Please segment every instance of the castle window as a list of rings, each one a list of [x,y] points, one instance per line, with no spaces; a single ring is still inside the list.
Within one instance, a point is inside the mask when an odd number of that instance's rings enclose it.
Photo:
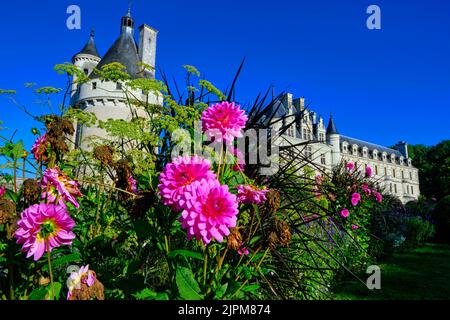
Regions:
[[[404,171],[403,170],[401,171],[402,179],[404,179]]]
[[[410,172],[410,180],[414,179],[412,177],[412,172]]]
[[[118,82],[116,84],[116,90],[122,90],[122,83]]]
[[[397,193],[397,186],[398,185],[394,184],[394,191],[396,195]]]
[[[310,160],[312,160],[312,147],[310,146],[309,145],[306,149],[306,157]]]
[[[387,176],[387,169],[385,166],[384,171],[384,175]]]
[[[93,82],[92,85],[92,90],[96,90],[97,88],[97,82]]]
[[[306,129],[303,129],[303,139],[306,140],[307,140],[307,134]]]
[[[392,194],[393,189],[392,186],[392,182],[390,185],[390,191]]]
[[[396,170],[394,169],[393,168],[392,173],[392,174],[395,179],[396,175]]]
[[[287,133],[287,135],[293,137],[294,137],[294,126],[292,125],[288,128]]]
[[[378,166],[375,166],[375,175],[378,175]]]
[[[322,154],[321,157],[321,163],[322,165],[326,165],[326,158],[325,154]]]
[[[88,69],[84,69],[83,72],[84,70],[85,75],[88,75],[89,71]]]
[[[363,156],[366,157],[367,157],[367,150],[364,149],[363,152]]]
[[[413,185],[412,187],[411,185],[411,189],[409,190],[411,190],[411,194],[414,195]]]
[[[409,185],[407,185],[407,194],[409,194]]]

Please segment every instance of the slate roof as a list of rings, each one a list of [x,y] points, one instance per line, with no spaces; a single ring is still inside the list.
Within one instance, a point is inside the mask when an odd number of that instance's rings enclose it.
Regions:
[[[340,134],[340,139],[341,143],[344,142],[348,142],[349,146],[350,145],[356,144],[361,147],[366,147],[370,150],[374,150],[375,149],[379,151],[380,153],[385,152],[389,155],[394,154],[398,157],[404,156],[397,150],[396,150],[379,145],[353,138],[341,135]]]
[[[100,56],[96,47],[94,40],[94,33],[95,32],[91,31],[90,37],[88,41],[78,54],[87,54],[95,56],[100,58]]]

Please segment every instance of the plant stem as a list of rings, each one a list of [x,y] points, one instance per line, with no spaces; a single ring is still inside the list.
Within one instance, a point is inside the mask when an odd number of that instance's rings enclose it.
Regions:
[[[206,286],[206,277],[207,271],[208,255],[208,250],[209,249],[205,248],[204,264],[203,277],[203,285]]]
[[[55,294],[53,276],[52,267],[51,263],[51,259],[49,243],[48,239],[46,239],[47,257],[49,269],[50,278],[51,286],[51,293],[52,291],[51,299],[52,301],[55,297]]]
[[[14,192],[17,193],[17,160],[14,160],[13,168],[13,172],[14,186]]]
[[[8,276],[9,284],[10,298],[11,300],[15,300],[14,280],[14,274],[13,259],[13,255],[11,250],[12,246],[11,244],[14,242],[10,241],[9,240],[8,251]]]

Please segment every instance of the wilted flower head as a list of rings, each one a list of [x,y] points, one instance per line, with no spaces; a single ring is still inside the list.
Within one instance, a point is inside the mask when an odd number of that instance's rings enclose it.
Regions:
[[[68,288],[67,300],[89,300],[95,298],[102,300],[104,299],[103,289],[103,285],[99,282],[94,271],[89,270],[89,265],[80,267],[74,265],[67,267],[67,273],[70,274],[68,278],[66,283]]]
[[[351,230],[355,230],[359,229],[359,226],[355,225],[352,225],[351,228]]]
[[[361,199],[361,197],[359,193],[353,193],[352,195],[351,202],[353,206],[359,205],[358,204]]]
[[[368,178],[372,177],[372,170],[371,166],[367,166],[365,172],[366,177],[370,177]]]
[[[345,208],[342,210],[341,210],[340,214],[343,218],[347,218],[349,215],[349,210]]]
[[[241,203],[247,203],[260,204],[265,201],[267,200],[266,195],[266,193],[270,191],[269,190],[265,188],[263,189],[259,189],[256,187],[248,185],[239,185],[235,188],[237,188],[238,194],[238,201]]]
[[[46,140],[46,133],[43,133],[45,134],[41,136],[36,139],[31,149],[31,151],[36,161],[41,162],[46,162],[47,160],[47,146],[48,144]]]
[[[241,131],[245,126],[248,118],[247,117],[244,110],[240,109],[240,106],[235,104],[234,102],[230,103],[226,101],[214,105],[212,105],[203,112],[201,118],[203,130],[209,138],[215,138],[215,142],[224,142],[228,143],[232,142],[235,138],[242,137],[242,133]]]
[[[67,176],[57,167],[45,170],[42,182],[42,198],[51,203],[55,203],[65,207],[65,202],[68,202],[72,204],[77,208],[79,208],[79,205],[75,197],[81,197],[82,195],[79,189],[78,190],[79,185],[76,181],[72,180]]]
[[[355,167],[354,163],[352,162],[348,162],[346,165],[346,167],[348,171],[352,171]]]
[[[27,179],[23,182],[22,191],[22,195],[26,202],[29,203],[34,203],[38,202],[39,197],[41,194],[41,188],[37,180],[33,179]]]
[[[52,249],[61,245],[70,245],[75,237],[75,234],[71,231],[76,224],[70,217],[66,208],[58,205],[50,204],[36,204],[22,211],[21,218],[18,222],[18,228],[14,235],[17,239],[17,243],[22,244],[22,251],[27,253],[27,258],[33,255],[36,262],[46,251],[51,251]]]
[[[216,179],[216,175],[210,170],[211,164],[209,161],[196,155],[191,157],[187,156],[175,158],[172,163],[167,164],[160,175],[160,183],[158,186],[159,191],[163,204],[170,206],[175,212],[185,208],[186,204],[185,188],[194,182],[204,179]]]
[[[4,198],[0,198],[0,225],[10,222],[16,217],[16,204],[12,201],[8,199]]]
[[[113,154],[114,150],[111,146],[107,145],[101,145],[103,146],[99,146],[95,147],[93,152],[94,158],[98,160],[104,166],[108,166],[113,164]]]
[[[240,247],[237,251],[240,256],[245,255],[249,255],[249,250],[245,247],[243,247],[243,242],[242,244],[241,242]]]
[[[213,238],[219,243],[223,241],[223,237],[231,234],[229,229],[236,226],[238,211],[238,205],[236,196],[230,193],[227,185],[221,186],[219,182],[215,179],[204,179],[200,181],[195,181],[185,187],[187,203],[186,208],[182,213],[180,220],[182,223],[182,228],[187,229],[187,236],[189,240],[193,237],[203,241],[205,245],[209,244]]]

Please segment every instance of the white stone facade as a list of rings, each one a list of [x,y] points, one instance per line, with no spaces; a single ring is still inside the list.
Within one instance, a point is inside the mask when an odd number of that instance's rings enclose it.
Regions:
[[[381,146],[361,140],[352,138],[339,134],[331,117],[326,132],[323,117],[317,117],[315,111],[305,110],[304,99],[292,99],[292,94],[287,93],[281,100],[276,110],[272,111],[276,113],[271,122],[275,123],[282,115],[302,114],[298,121],[291,125],[283,135],[282,144],[297,144],[303,142],[310,142],[303,151],[316,167],[330,171],[342,161],[347,162],[353,162],[359,170],[364,170],[369,165],[372,169],[374,177],[385,191],[397,197],[404,203],[418,199],[420,192],[418,169],[412,166],[407,150],[407,144],[402,141],[396,150]],[[278,131],[282,123],[272,125],[273,130]],[[287,120],[289,125],[293,120]]]

